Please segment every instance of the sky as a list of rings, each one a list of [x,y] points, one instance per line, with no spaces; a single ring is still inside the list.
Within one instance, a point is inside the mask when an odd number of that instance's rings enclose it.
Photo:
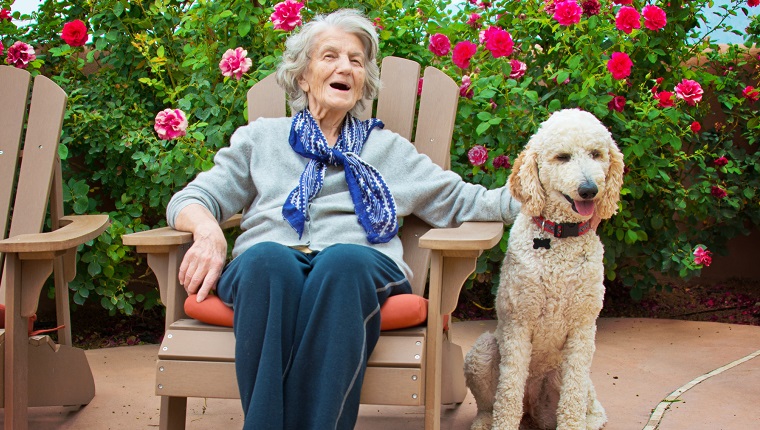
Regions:
[[[25,13],[29,13],[36,10],[41,0],[16,0],[12,6],[11,10]],[[723,32],[719,33],[717,32],[711,35],[712,40],[721,43],[743,43],[742,37]],[[749,18],[744,16],[741,12],[728,23],[733,27],[743,32],[749,23]],[[708,20],[708,29],[711,23],[714,24],[719,21],[709,11],[705,13]],[[719,10],[718,5],[723,4],[727,4],[730,0],[715,0],[715,4],[712,9]],[[749,8],[751,15],[757,15],[760,11],[760,7]]]

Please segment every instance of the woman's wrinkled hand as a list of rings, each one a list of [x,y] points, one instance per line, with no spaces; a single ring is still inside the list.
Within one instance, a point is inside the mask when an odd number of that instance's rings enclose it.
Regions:
[[[193,232],[194,243],[186,253],[180,266],[178,278],[179,282],[189,295],[197,293],[197,301],[201,302],[206,298],[212,289],[214,289],[225,265],[227,252],[227,242],[222,230],[218,223],[208,210],[197,205],[189,205],[181,211],[175,222],[177,230]]]

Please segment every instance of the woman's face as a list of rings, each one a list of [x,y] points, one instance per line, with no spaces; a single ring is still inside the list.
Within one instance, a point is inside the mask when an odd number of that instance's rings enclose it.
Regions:
[[[328,28],[318,36],[313,46],[308,67],[298,82],[301,89],[308,94],[309,102],[309,108],[314,117],[319,119],[326,118],[342,119],[355,105],[362,98],[365,78],[365,60],[364,47],[361,41],[357,36],[336,28]]]

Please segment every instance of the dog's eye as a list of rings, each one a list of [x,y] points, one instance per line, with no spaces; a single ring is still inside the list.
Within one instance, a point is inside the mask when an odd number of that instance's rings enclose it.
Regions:
[[[571,155],[566,153],[560,153],[562,154],[557,154],[555,157],[556,160],[560,162],[566,162],[570,161],[571,157]]]
[[[593,159],[598,159],[602,157],[602,155],[601,151],[597,150],[592,150],[590,154]]]

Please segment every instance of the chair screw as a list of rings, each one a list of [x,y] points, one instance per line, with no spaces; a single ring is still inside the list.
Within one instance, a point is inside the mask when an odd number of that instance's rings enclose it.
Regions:
[[[419,354],[415,354],[414,358],[418,360],[420,359],[420,355]]]

